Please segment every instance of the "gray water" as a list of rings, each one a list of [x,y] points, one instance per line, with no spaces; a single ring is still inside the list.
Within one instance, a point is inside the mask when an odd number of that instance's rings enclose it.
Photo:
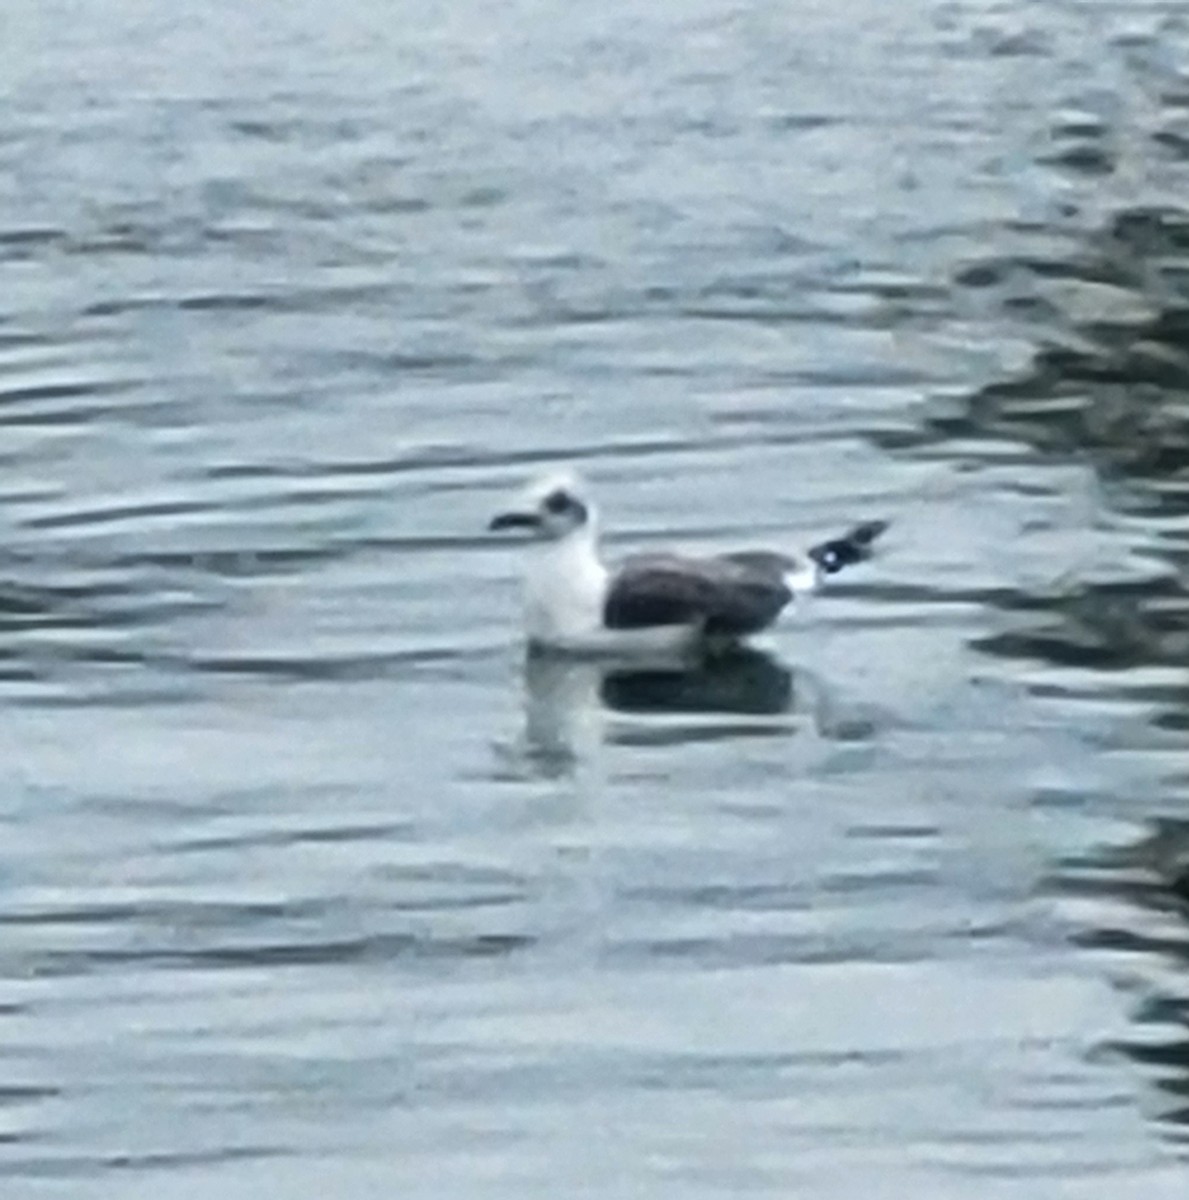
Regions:
[[[0,27],[0,1191],[10,1198],[733,1197],[1184,1197],[1189,1153],[1189,601],[1189,12],[1179,0],[885,0],[564,5],[533,2],[5,0]],[[893,521],[882,555],[781,624],[752,654],[681,676],[525,659],[519,637],[515,550],[482,534],[487,517],[529,474],[563,461],[580,467],[601,497],[611,550],[804,543],[868,516]]]

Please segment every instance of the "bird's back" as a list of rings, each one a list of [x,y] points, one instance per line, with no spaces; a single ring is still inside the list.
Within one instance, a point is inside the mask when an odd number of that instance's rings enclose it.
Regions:
[[[670,554],[644,554],[627,559],[611,579],[604,608],[604,624],[611,629],[631,629],[652,626],[695,625],[710,635],[745,636],[769,626],[792,597],[784,573],[794,564],[780,555],[762,551],[742,551],[724,555],[699,557]]]

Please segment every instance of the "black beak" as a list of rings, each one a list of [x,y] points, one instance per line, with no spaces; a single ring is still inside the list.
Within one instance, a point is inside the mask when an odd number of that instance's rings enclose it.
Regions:
[[[540,522],[537,514],[521,512],[507,512],[499,514],[492,518],[488,525],[488,531],[496,531],[512,529],[520,529],[535,530],[539,528]]]

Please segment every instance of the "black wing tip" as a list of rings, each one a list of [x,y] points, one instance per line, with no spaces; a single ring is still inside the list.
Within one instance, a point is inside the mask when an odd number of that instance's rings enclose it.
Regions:
[[[809,557],[827,574],[832,574],[871,557],[873,544],[888,528],[890,522],[883,520],[873,520],[854,526],[845,536],[827,541],[811,548],[808,552]]]
[[[856,525],[846,536],[846,540],[852,541],[859,545],[868,547],[889,528],[890,521],[884,520],[873,520]]]

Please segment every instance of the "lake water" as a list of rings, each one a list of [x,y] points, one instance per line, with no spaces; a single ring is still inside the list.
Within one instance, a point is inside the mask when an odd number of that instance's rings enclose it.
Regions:
[[[517,1198],[1184,1197],[1189,1143],[1189,14],[1182,0],[900,0],[551,4],[538,0],[272,1],[6,0],[0,26],[0,1192],[8,1198]],[[611,551],[804,543],[870,516],[893,521],[881,556],[783,622],[753,653],[685,676],[524,659],[514,548],[483,535],[487,518],[527,476],[557,462],[578,465],[601,498]]]

